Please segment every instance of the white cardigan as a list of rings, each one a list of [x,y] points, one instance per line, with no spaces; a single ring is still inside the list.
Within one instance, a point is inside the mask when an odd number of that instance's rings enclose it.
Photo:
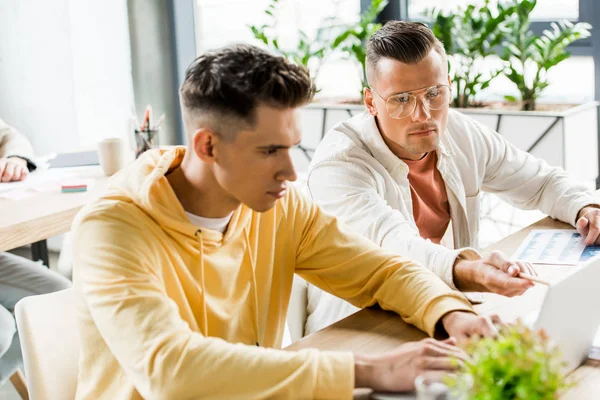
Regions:
[[[389,150],[382,138],[373,116],[365,112],[335,126],[320,143],[310,164],[307,186],[308,193],[321,207],[382,247],[413,259],[429,268],[455,289],[452,277],[453,265],[459,253],[468,258],[477,258],[476,248],[479,228],[480,208],[480,191],[494,193],[514,206],[524,209],[538,209],[554,218],[574,225],[578,211],[586,205],[599,203],[585,186],[574,183],[563,169],[554,167],[513,146],[498,134],[480,123],[450,108],[446,132],[440,138],[437,167],[445,183],[450,206],[453,249],[440,246],[420,237],[413,215],[407,165]],[[317,293],[316,288],[309,288],[309,315],[307,326],[308,333],[330,324],[356,310],[346,302],[324,293]]]
[[[30,159],[33,158],[33,150],[28,140],[15,129],[6,124],[5,122],[0,119],[0,158],[10,156],[22,156]]]

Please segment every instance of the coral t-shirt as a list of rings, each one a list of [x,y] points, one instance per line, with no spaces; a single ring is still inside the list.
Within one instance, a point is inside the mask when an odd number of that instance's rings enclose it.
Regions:
[[[445,185],[441,175],[436,167],[437,161],[437,156],[436,152],[430,152],[419,160],[402,160],[407,164],[409,169],[408,178],[410,184],[411,194],[413,205],[413,215],[421,237],[428,239],[435,243],[439,244],[447,229],[450,222],[450,209]]]

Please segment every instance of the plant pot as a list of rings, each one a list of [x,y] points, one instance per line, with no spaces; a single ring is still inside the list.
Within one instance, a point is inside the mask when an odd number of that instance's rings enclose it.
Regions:
[[[595,189],[595,182],[598,175],[598,126],[597,122],[598,102],[590,102],[562,111],[519,111],[513,110],[480,108],[474,109],[456,109],[482,123],[497,132],[518,148],[529,152],[536,157],[543,159],[553,166],[560,166],[569,172],[574,178],[587,184],[591,189]]]
[[[598,170],[598,139],[597,118],[598,102],[589,102],[563,111],[524,111],[480,108],[456,109],[499,133],[518,148],[529,152],[535,156],[545,160],[552,166],[559,166],[565,169],[578,180],[582,181],[594,188]],[[313,152],[324,135],[336,124],[364,111],[364,105],[351,104],[313,103],[300,110],[300,128],[303,134],[302,146],[294,158],[300,171],[305,171]]]

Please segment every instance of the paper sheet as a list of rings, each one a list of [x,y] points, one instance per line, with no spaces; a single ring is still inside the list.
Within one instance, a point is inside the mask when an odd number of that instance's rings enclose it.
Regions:
[[[24,181],[16,182],[0,183],[0,199],[18,200],[22,200],[40,192],[48,192],[55,191],[60,192],[62,183],[75,181],[87,183],[89,191],[93,183],[94,179],[102,176],[102,170],[97,166],[87,167],[66,168],[42,170],[31,173]]]
[[[584,239],[576,230],[533,230],[523,242],[518,250],[513,257],[513,259],[541,264],[551,264],[574,265],[583,262],[596,255],[600,255],[600,246],[585,246]]]

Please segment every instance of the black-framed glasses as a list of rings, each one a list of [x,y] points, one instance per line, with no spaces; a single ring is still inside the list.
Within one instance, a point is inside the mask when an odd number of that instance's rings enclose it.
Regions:
[[[422,104],[429,110],[438,110],[449,106],[452,100],[452,94],[450,86],[446,85],[438,85],[416,90],[392,95],[385,99],[376,91],[371,87],[368,88],[385,102],[387,111],[391,118],[398,119],[404,118],[410,116],[416,108],[418,96]]]

